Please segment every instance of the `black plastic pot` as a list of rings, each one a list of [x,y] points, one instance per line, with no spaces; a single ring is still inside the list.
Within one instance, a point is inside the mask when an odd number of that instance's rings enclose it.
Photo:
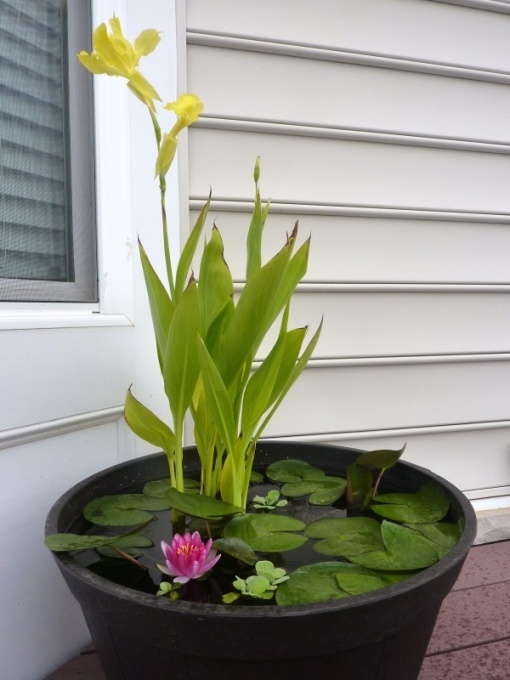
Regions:
[[[243,680],[300,680],[323,675],[361,680],[412,680],[417,678],[442,601],[454,584],[476,534],[476,520],[472,507],[463,494],[448,482],[420,467],[400,462],[385,475],[385,490],[415,491],[430,478],[440,483],[450,499],[450,521],[464,520],[465,527],[461,540],[449,554],[433,566],[401,583],[365,595],[305,606],[233,607],[176,601],[147,594],[113,583],[82,566],[68,553],[53,553],[58,565],[69,587],[81,606],[108,680],[172,679]],[[69,531],[78,524],[83,506],[94,497],[119,492],[134,485],[167,476],[166,457],[162,454],[156,454],[117,465],[91,477],[73,488],[58,500],[49,513],[46,526],[46,534]],[[262,468],[282,458],[300,458],[340,476],[360,452],[353,449],[301,443],[260,442],[257,447],[256,464]],[[196,468],[196,457],[189,451],[188,471]]]

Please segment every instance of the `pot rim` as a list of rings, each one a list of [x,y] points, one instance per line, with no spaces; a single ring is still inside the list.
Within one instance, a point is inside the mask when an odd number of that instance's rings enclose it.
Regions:
[[[364,594],[339,599],[301,605],[273,605],[237,607],[221,604],[196,603],[170,599],[142,592],[129,587],[117,584],[104,577],[95,574],[76,560],[67,552],[53,552],[54,557],[62,571],[67,571],[84,584],[97,589],[107,595],[121,597],[138,605],[193,615],[200,614],[216,617],[257,618],[298,616],[312,613],[317,614],[371,604],[375,601],[382,602],[395,597],[404,596],[411,591],[424,587],[439,576],[463,562],[476,536],[476,515],[470,502],[462,492],[447,480],[425,468],[405,461],[398,461],[393,470],[407,468],[427,476],[441,485],[455,500],[461,508],[464,518],[464,529],[459,541],[447,555],[431,566],[401,582]],[[81,489],[99,480],[106,474],[132,465],[145,463],[166,454],[159,452],[122,462],[94,474],[74,485],[55,502],[48,514],[45,527],[45,535],[56,533],[58,518],[61,512]],[[258,443],[268,449],[289,444],[295,449],[315,447],[325,451],[362,453],[359,449],[308,442],[283,442],[262,440]],[[193,446],[184,450],[193,450]]]

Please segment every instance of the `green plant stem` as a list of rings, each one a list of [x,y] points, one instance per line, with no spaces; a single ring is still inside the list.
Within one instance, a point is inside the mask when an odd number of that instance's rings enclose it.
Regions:
[[[171,487],[175,487],[176,481],[175,458],[175,450],[172,453],[166,452],[169,471]]]
[[[215,446],[215,438],[212,438],[212,440],[209,444],[205,455],[205,459],[203,467],[203,472],[204,476],[203,481],[203,486],[205,495],[213,497],[215,496],[216,490],[214,487],[213,469]]]
[[[137,567],[142,570],[147,570],[147,567],[126,552],[115,546],[111,545],[110,547],[120,556],[133,564]]]
[[[246,460],[245,463],[245,475],[244,479],[243,490],[242,503],[240,507],[246,508],[250,478],[255,454],[255,450],[256,446],[255,442],[251,441],[245,453]]]
[[[168,233],[168,228],[166,208],[166,180],[164,176],[160,174],[160,194],[163,238],[165,259],[168,281],[170,289],[170,296],[172,300],[175,300],[175,286],[172,267]]]
[[[175,429],[176,446],[175,451],[175,488],[179,491],[184,492],[183,456],[183,447],[182,443],[183,437],[183,422],[176,419],[176,422],[174,423]]]
[[[372,495],[372,499],[373,497],[374,499],[377,493],[380,482],[385,471],[385,469],[381,469],[381,470],[376,480],[376,483],[375,483]]]
[[[166,208],[166,180],[164,175],[159,176],[160,197],[164,251],[168,282],[170,288],[171,298],[174,299],[175,295],[175,286],[172,267],[168,233],[168,226]],[[157,148],[159,153],[162,138],[160,126],[155,112],[149,106],[148,108],[155,134]]]

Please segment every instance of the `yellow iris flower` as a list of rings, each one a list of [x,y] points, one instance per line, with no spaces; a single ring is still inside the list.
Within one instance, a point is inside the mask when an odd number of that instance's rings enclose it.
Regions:
[[[197,96],[192,94],[187,93],[182,95],[174,102],[167,103],[164,107],[167,110],[173,110],[176,114],[178,118],[178,123],[181,121],[180,129],[191,124],[197,120],[204,107],[203,104]]]
[[[141,57],[146,56],[154,50],[160,41],[159,32],[154,29],[144,30],[135,40],[134,44],[130,43],[124,36],[119,18],[114,17],[109,20],[111,31],[109,34],[105,22],[98,26],[93,35],[93,52],[89,54],[84,50],[77,55],[81,64],[91,72],[95,74],[106,74],[112,76],[120,76],[128,79],[128,86],[138,98],[154,111],[153,99],[161,101],[159,95],[137,68]]]

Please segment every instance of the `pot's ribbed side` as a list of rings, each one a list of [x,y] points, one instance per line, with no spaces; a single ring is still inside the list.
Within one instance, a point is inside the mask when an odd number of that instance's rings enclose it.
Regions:
[[[321,671],[345,674],[358,680],[411,680],[417,676],[442,601],[454,584],[475,535],[476,521],[470,504],[460,492],[448,483],[420,468],[407,464],[399,464],[386,475],[388,488],[415,490],[431,477],[441,484],[450,498],[452,521],[464,518],[465,530],[460,542],[444,559],[420,574],[394,586],[364,595],[328,603],[293,607],[228,607],[220,605],[200,605],[155,597],[112,583],[82,567],[69,554],[57,553],[55,558],[71,590],[82,606],[101,660],[110,679],[138,680],[142,677],[159,678],[215,678],[241,677],[245,680],[264,676],[299,680]],[[47,533],[65,530],[72,525],[87,500],[98,495],[117,492],[134,484],[166,475],[166,461],[163,455],[155,455],[116,466],[78,485],[56,503],[48,518]],[[360,452],[349,449],[317,445],[260,443],[256,459],[262,467],[281,458],[302,458],[333,473],[341,474]]]

